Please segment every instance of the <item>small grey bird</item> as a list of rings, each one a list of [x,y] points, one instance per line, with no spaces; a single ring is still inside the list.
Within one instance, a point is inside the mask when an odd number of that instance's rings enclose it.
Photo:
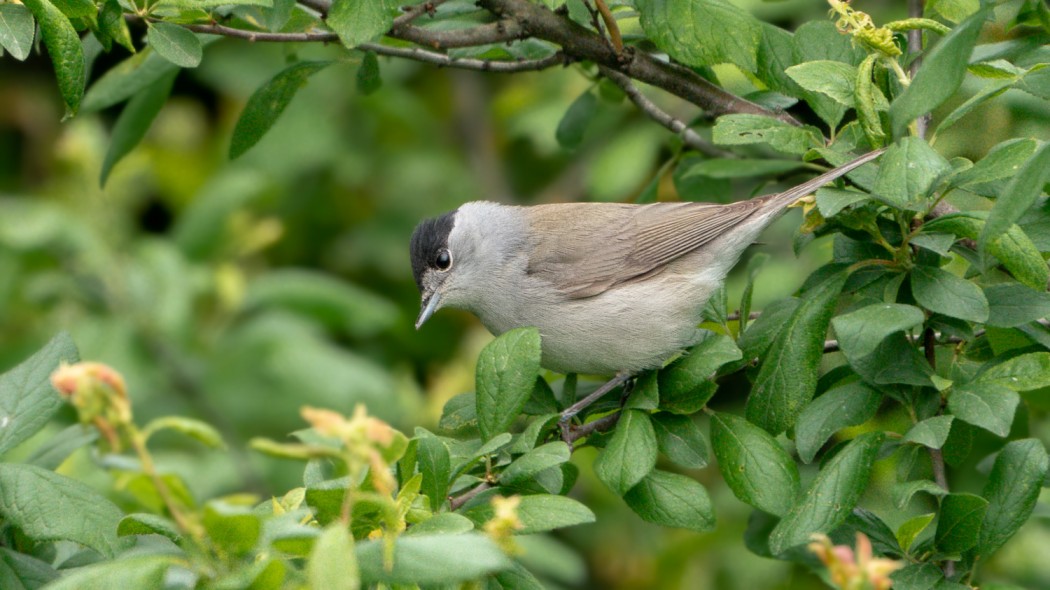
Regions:
[[[572,203],[513,207],[489,202],[468,202],[454,211],[419,223],[411,238],[410,251],[413,273],[423,299],[416,325],[417,329],[442,306],[473,312],[491,332],[497,335],[517,327],[536,326],[542,336],[542,366],[555,372],[628,375],[659,367],[674,354],[697,343],[702,308],[745,250],[786,207],[825,184],[880,156],[879,149],[789,190],[727,205],[689,202],[636,205],[613,203]]]

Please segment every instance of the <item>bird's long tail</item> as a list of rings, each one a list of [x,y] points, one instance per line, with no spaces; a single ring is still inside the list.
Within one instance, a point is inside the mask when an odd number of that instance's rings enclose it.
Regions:
[[[879,157],[887,148],[881,148],[865,154],[849,162],[785,191],[770,196],[769,200],[778,202],[782,207],[786,207],[801,198],[816,191],[817,189],[830,182]]]

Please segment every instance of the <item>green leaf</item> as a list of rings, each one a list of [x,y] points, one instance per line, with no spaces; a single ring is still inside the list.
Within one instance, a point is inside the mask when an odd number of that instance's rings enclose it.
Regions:
[[[834,318],[831,323],[843,351],[851,358],[859,358],[871,354],[885,338],[896,332],[907,330],[922,325],[925,319],[924,311],[913,306],[893,303],[877,303]]]
[[[423,436],[418,438],[417,458],[420,472],[423,476],[423,482],[421,490],[430,500],[430,509],[436,513],[445,504],[451,472],[449,450],[437,436]]]
[[[50,470],[55,470],[71,455],[78,450],[87,448],[99,438],[99,431],[93,426],[77,423],[69,426],[56,434],[52,435],[32,452],[23,462]]]
[[[96,491],[79,482],[35,466],[0,462],[0,514],[8,523],[18,527],[31,539],[38,541],[67,540],[82,544],[109,558],[116,554],[118,543],[116,532],[117,524],[122,515],[119,509]]]
[[[928,310],[948,316],[975,322],[986,322],[989,315],[989,305],[981,289],[971,282],[939,268],[931,266],[918,265],[913,267],[910,275],[912,292],[917,302]]]
[[[818,130],[809,126],[795,126],[771,117],[748,114],[732,114],[719,117],[712,131],[712,139],[716,144],[727,145],[741,145],[765,143],[774,149],[786,153],[805,154],[810,148],[823,146],[823,139]]]
[[[1010,442],[1005,446],[996,459],[982,493],[983,497],[988,500],[988,507],[985,514],[976,551],[980,557],[985,558],[995,552],[1007,542],[1028,519],[1034,509],[1048,469],[1048,456],[1042,442],[1036,439],[1024,439]]]
[[[900,137],[907,125],[917,118],[931,111],[954,94],[963,81],[971,53],[984,22],[988,15],[988,9],[983,9],[969,18],[954,29],[935,46],[933,50],[923,56],[922,65],[905,91],[891,104],[890,113],[894,137]]]
[[[804,406],[812,397],[816,389],[818,369],[823,356],[824,339],[835,304],[848,275],[846,272],[837,272],[806,292],[804,298],[781,330],[769,353],[763,361],[747,404],[747,419],[773,433],[780,433],[791,427]]]
[[[954,388],[948,399],[947,408],[956,418],[985,429],[1001,437],[1008,436],[1020,397],[1017,392],[1007,387],[995,383],[978,381]]]
[[[664,412],[660,412],[652,416],[652,421],[659,451],[676,464],[686,468],[700,469],[706,467],[708,460],[708,449],[702,433],[700,429],[691,417]]]
[[[272,126],[291,101],[300,88],[305,85],[309,77],[325,68],[332,62],[328,61],[305,61],[296,63],[280,72],[253,93],[235,126],[229,152],[229,158],[234,159],[244,154],[260,140]]]
[[[979,496],[965,493],[953,493],[946,496],[942,499],[940,509],[940,516],[935,536],[935,546],[941,551],[948,554],[957,554],[967,550],[977,544],[982,523],[989,504],[987,500]]]
[[[656,435],[648,414],[639,410],[624,410],[607,445],[599,454],[592,465],[598,478],[612,490],[622,496],[646,476],[655,466],[658,450]]]
[[[96,35],[106,51],[110,50],[114,41],[132,53],[136,52],[127,22],[124,17],[123,9],[117,0],[104,0],[98,15],[98,31]]]
[[[1019,171],[1015,174],[999,196],[988,215],[987,220],[978,239],[978,248],[987,248],[990,241],[1007,232],[1036,201],[1043,191],[1044,186],[1050,179],[1050,143],[1044,143]],[[1038,288],[1046,289],[1045,276],[1041,285],[1029,285]]]
[[[939,134],[953,126],[968,114],[983,103],[1002,94],[1016,83],[1018,78],[1008,80],[995,80],[990,82],[979,91],[957,107],[942,120],[938,123],[934,135],[934,139]]]
[[[151,23],[147,35],[147,40],[149,44],[158,54],[177,66],[184,68],[195,68],[200,64],[203,54],[203,48],[200,40],[195,33],[181,26],[164,21]]]
[[[838,61],[824,60],[806,62],[787,68],[786,72],[794,81],[807,90],[823,94],[831,98],[843,106],[850,107],[854,106],[855,85],[857,76],[857,68],[852,65]]]
[[[594,522],[595,516],[589,508],[576,500],[564,496],[544,494],[522,496],[517,512],[524,528],[514,531],[520,535],[528,535],[576,525]],[[480,527],[495,515],[491,504],[486,503],[470,509],[466,515]]]
[[[924,248],[945,257],[950,256],[950,249],[955,241],[955,236],[951,234],[930,232],[923,232],[913,236],[910,243],[916,246]]]
[[[1037,291],[1018,283],[1004,283],[989,286],[984,289],[985,296],[989,303],[989,317],[986,323],[991,326],[1002,327],[1015,327],[1050,316],[1050,294],[1042,291]]]
[[[26,0],[22,2],[32,13],[40,27],[42,40],[48,49],[58,82],[59,90],[67,109],[67,116],[74,116],[78,111],[85,87],[85,63],[83,51],[79,36],[67,17],[48,0]]]
[[[361,586],[361,575],[358,569],[354,540],[345,524],[341,520],[327,526],[316,540],[306,567],[307,579],[311,588],[323,588],[327,590],[358,590]]]
[[[681,63],[693,66],[713,65],[723,63],[734,63],[750,73],[757,69],[757,52],[762,33],[759,22],[744,10],[723,0],[706,0],[702,3],[688,0],[638,0],[636,4],[639,10],[642,28],[657,47]]]
[[[948,438],[953,420],[952,416],[935,416],[919,422],[912,426],[905,434],[901,442],[918,444],[934,449],[941,449]]]
[[[507,430],[520,413],[533,390],[540,368],[541,345],[539,332],[534,328],[519,328],[504,333],[486,346],[479,355],[476,372],[477,407],[478,425],[483,439],[487,440]]]
[[[382,81],[379,63],[377,55],[374,51],[365,51],[362,62],[356,73],[356,83],[358,91],[364,95],[370,95],[377,91],[382,85]]]
[[[156,53],[152,48],[146,47],[105,72],[98,80],[94,82],[84,97],[83,109],[88,112],[104,109],[119,103],[137,94],[153,84],[169,73],[176,70],[176,66]]]
[[[799,456],[806,463],[811,462],[825,442],[836,432],[843,428],[861,424],[874,417],[882,401],[882,395],[876,390],[861,382],[854,382],[830,390],[810,402],[803,410],[799,416],[795,426],[795,440]]]
[[[361,44],[375,40],[391,27],[397,7],[396,3],[386,0],[335,0],[332,4],[325,22],[337,34],[344,45],[349,48],[354,48]]]
[[[535,575],[519,562],[515,561],[510,568],[502,571],[489,578],[481,587],[485,590],[545,590],[546,586],[537,579]],[[525,552],[529,552],[526,548]]]
[[[459,535],[435,535],[399,536],[394,543],[392,567],[386,567],[384,557],[384,541],[380,539],[358,542],[356,546],[357,561],[359,565],[361,580],[364,585],[386,584],[425,585],[450,584],[472,580],[509,568],[512,563],[490,538],[478,533],[467,533]]]
[[[849,443],[822,468],[813,483],[801,499],[774,529],[769,538],[771,551],[776,555],[809,541],[811,534],[819,532],[828,533],[844,522],[866,488],[872,467],[883,438],[881,432],[872,432],[861,435]]]
[[[59,577],[59,573],[46,562],[32,556],[14,551],[5,547],[0,547],[0,586],[7,590],[34,590],[42,587]]]
[[[852,46],[849,36],[841,34],[830,20],[815,19],[803,24],[796,29],[792,42],[793,63],[798,64],[820,60],[827,60],[856,65],[863,59],[864,51]],[[847,108],[822,93],[801,89],[797,96],[804,98],[818,116],[832,129],[837,128]]]
[[[903,568],[891,574],[894,590],[931,590],[940,582],[944,581],[944,574],[935,563],[927,562],[907,565]]]
[[[764,356],[766,352],[779,335],[800,304],[802,300],[792,297],[775,300],[763,309],[761,314],[747,329],[740,338],[739,343],[744,358],[750,361],[759,359]]]
[[[112,168],[140,143],[170,94],[177,72],[173,71],[146,88],[127,103],[116,122],[101,170],[99,184],[104,187]]]
[[[635,384],[623,406],[624,409],[655,410],[659,406],[660,400],[658,381],[658,376],[656,371],[650,371],[643,374],[637,378]],[[553,412],[558,408],[552,408]]]
[[[75,346],[67,333],[63,332],[53,338],[38,352],[14,368],[0,375],[0,455],[13,448],[43,428],[64,403],[52,387],[49,378],[62,362],[75,362],[79,357]]]
[[[700,532],[713,530],[715,523],[715,515],[711,501],[703,485],[684,475],[655,470],[650,473],[624,496],[628,506],[644,520],[662,526],[683,528]]]
[[[661,408],[678,413],[689,414],[697,411],[704,406],[714,392],[713,388],[707,390],[708,395],[698,395],[698,391],[706,385],[722,365],[742,359],[742,353],[731,337],[711,332],[705,332],[702,340],[680,358],[659,372],[658,385]]]
[[[460,534],[468,532],[474,529],[474,523],[468,518],[460,514],[452,512],[445,512],[436,514],[424,521],[409,527],[403,534],[408,535]]]
[[[165,416],[151,421],[143,428],[143,436],[147,439],[157,432],[164,430],[171,430],[198,441],[208,447],[218,449],[225,448],[225,444],[220,433],[210,424],[196,419],[177,416]]]
[[[1,4],[0,9],[0,46],[18,60],[23,61],[28,57],[31,50],[35,33],[35,22],[31,12],[22,4]]]
[[[997,385],[1009,388],[1015,391],[1026,391],[1050,387],[1050,352],[1035,352],[1017,356],[995,364],[980,373],[975,381],[976,383]]]
[[[880,160],[880,165],[872,193],[873,197],[893,207],[916,211],[924,211],[928,206],[928,197],[936,182],[952,169],[946,159],[930,147],[926,141],[917,137],[907,137],[889,147]]]
[[[952,23],[959,23],[976,12],[980,9],[980,0],[933,0],[927,4],[927,9],[939,14]]]
[[[920,491],[937,497],[945,495],[949,493],[931,480],[914,480],[895,484],[892,490],[892,494],[894,505],[900,510],[905,509],[913,496]]]
[[[854,103],[856,108],[858,122],[873,147],[879,147],[885,145],[886,135],[883,123],[877,106],[886,100],[875,83],[873,78],[875,65],[879,58],[878,53],[871,53],[858,67],[855,89]]]
[[[594,118],[597,111],[598,102],[597,95],[589,88],[573,101],[560,121],[555,132],[555,137],[559,145],[565,148],[572,149],[578,147],[582,142],[585,133]]]
[[[711,428],[712,446],[724,479],[737,498],[765,512],[779,516],[787,514],[796,501],[799,489],[799,473],[795,463],[774,438],[764,430],[739,417],[728,414],[718,413],[712,415]]]
[[[931,379],[933,371],[929,364],[910,341],[899,331],[884,340],[871,355],[858,359],[849,359],[851,368],[866,381],[875,385],[902,384],[929,387],[934,385]]]
[[[169,555],[146,554],[116,560],[97,563],[74,570],[47,586],[48,590],[111,590],[115,588],[137,589],[142,588],[163,588],[165,577],[169,568],[177,563],[177,558]]]
[[[567,444],[561,441],[555,441],[540,446],[517,458],[500,473],[499,481],[503,485],[511,486],[523,483],[531,479],[537,474],[547,469],[564,463],[570,459],[571,452]]]
[[[895,534],[898,545],[906,552],[910,549],[916,539],[934,519],[937,513],[928,513],[930,514],[919,515],[909,519],[900,525]]]
[[[163,536],[175,543],[180,542],[182,535],[173,521],[162,516],[148,513],[133,513],[126,516],[120,520],[117,529],[118,536],[155,534]]]
[[[768,159],[750,159],[712,158],[710,159],[699,159],[690,164],[680,177],[683,180],[698,176],[717,179],[723,179],[746,178],[758,176],[783,174],[801,168],[805,163],[794,160]]]
[[[246,554],[254,549],[260,537],[262,529],[262,521],[260,516],[252,511],[248,506],[242,506],[219,500],[212,500],[205,507],[202,523],[211,541],[223,550],[238,555]]]

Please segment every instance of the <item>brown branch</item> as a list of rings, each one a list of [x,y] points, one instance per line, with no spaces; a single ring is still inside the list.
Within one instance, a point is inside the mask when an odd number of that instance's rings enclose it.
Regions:
[[[182,26],[192,31],[200,33],[218,35],[246,40],[250,42],[317,42],[326,43],[340,41],[335,33],[325,32],[280,33],[239,29],[215,23],[216,24],[187,24]]]
[[[655,121],[679,136],[686,145],[700,152],[713,157],[727,157],[729,153],[715,147],[694,131],[685,123],[669,114],[661,109],[644,95],[631,81],[627,76],[611,68],[604,66],[599,66],[601,73],[615,83],[641,111]]]
[[[548,41],[561,46],[566,54],[578,60],[589,61],[614,69],[636,80],[661,88],[706,110],[715,116],[732,113],[745,113],[769,116],[793,125],[799,125],[798,121],[785,112],[775,112],[732,94],[703,78],[691,70],[656,58],[646,53],[628,47],[619,55],[602,36],[574,22],[566,16],[555,13],[543,6],[524,0],[479,0],[479,5],[493,13],[497,18],[516,21],[529,36]]]
[[[433,15],[436,8],[447,0],[430,0],[419,4],[402,7],[403,14],[394,19],[392,28],[397,28],[410,23],[424,14],[428,14]]]
[[[465,47],[510,42],[531,37],[547,41],[561,46],[564,61],[591,61],[638,81],[663,89],[707,111],[713,116],[732,113],[746,113],[772,117],[792,125],[799,125],[798,121],[785,112],[771,110],[732,94],[703,78],[692,70],[628,47],[619,52],[601,35],[574,22],[566,15],[556,13],[541,5],[524,0],[479,0],[478,4],[498,18],[496,22],[460,29],[438,31],[415,26],[410,23],[422,14],[433,10],[442,0],[434,0],[409,10],[395,20],[388,36],[434,49]],[[329,32],[283,33],[246,31],[218,24],[206,25],[186,25],[190,30],[239,38],[257,42],[329,42],[337,40],[337,35]],[[546,67],[554,63],[539,60],[526,66],[494,67],[497,61],[446,61],[428,54],[399,55],[389,49],[379,50],[375,44],[361,47],[385,55],[395,55],[446,66],[480,70],[515,72]],[[331,6],[330,0],[298,0],[300,4],[325,17]]]
[[[572,449],[576,441],[597,432],[604,432],[614,427],[618,422],[622,411],[618,411],[603,417],[581,425],[568,425],[562,429],[562,440]]]
[[[524,29],[518,22],[511,20],[498,20],[498,21],[461,29],[445,30],[435,30],[414,26],[408,23],[393,26],[387,34],[391,37],[401,40],[436,49],[471,47],[497,43],[504,43],[523,39],[528,36]]]
[[[511,73],[540,70],[560,65],[566,65],[572,61],[560,52],[541,59],[510,61],[451,57],[445,54],[427,50],[421,48],[388,46],[374,43],[367,43],[359,46],[361,50],[374,52],[379,55],[402,58],[440,66],[461,69],[502,73]],[[260,32],[234,28],[219,24],[183,26],[195,32],[242,39],[252,42],[339,42],[335,33],[282,33]]]
[[[493,485],[487,481],[483,481],[477,485],[477,486],[458,496],[448,498],[451,510],[456,510],[481,493],[493,487]]]

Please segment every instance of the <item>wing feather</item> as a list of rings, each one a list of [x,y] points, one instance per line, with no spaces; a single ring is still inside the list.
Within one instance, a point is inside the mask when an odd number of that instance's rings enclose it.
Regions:
[[[580,203],[535,206],[527,209],[534,236],[538,236],[531,245],[528,272],[548,282],[571,298],[581,298],[596,295],[614,286],[660,270],[673,260],[706,244],[751,215],[765,201],[757,199],[725,205],[702,203],[658,203],[647,205]]]

